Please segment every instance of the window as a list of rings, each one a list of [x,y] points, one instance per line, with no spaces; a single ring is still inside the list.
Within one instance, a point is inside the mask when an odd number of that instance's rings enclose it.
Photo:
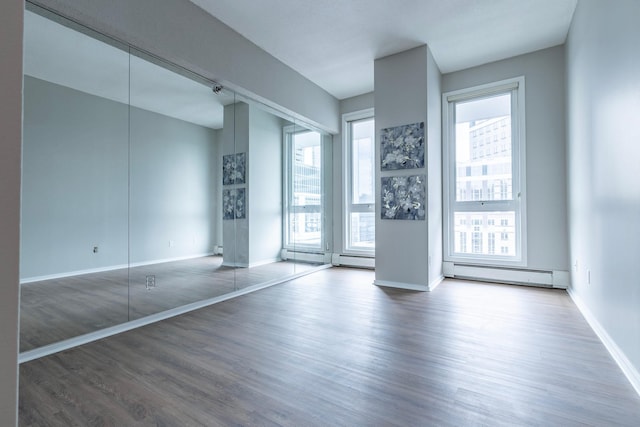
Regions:
[[[344,159],[345,193],[345,201],[344,248],[346,253],[373,255],[375,248],[375,167],[374,163],[375,149],[375,125],[372,108],[364,111],[343,115]]]
[[[489,233],[488,236],[488,254],[495,254],[495,233]]]
[[[285,226],[285,248],[296,249],[322,251],[324,239],[323,222],[323,164],[322,135],[318,132],[294,125],[284,128],[285,149],[285,194],[286,205]]]
[[[524,225],[525,200],[524,196],[524,78],[521,77],[478,87],[443,94],[443,107],[445,123],[445,260],[483,264],[526,265]],[[497,236],[491,232],[485,236],[471,225],[461,224],[460,217],[482,217],[483,226],[501,224],[500,235],[503,245],[497,254],[495,241]],[[492,149],[474,151],[471,138],[474,133],[486,135],[486,142],[497,141],[499,134],[502,139],[500,150],[495,142]],[[457,238],[464,233],[471,233],[471,247],[458,243]],[[469,171],[463,175],[457,171]],[[483,247],[483,236],[487,243]]]

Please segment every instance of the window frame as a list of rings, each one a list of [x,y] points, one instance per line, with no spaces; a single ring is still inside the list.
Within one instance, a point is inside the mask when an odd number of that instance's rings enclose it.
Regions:
[[[326,159],[325,150],[325,140],[324,135],[321,131],[298,124],[292,124],[283,127],[283,143],[284,147],[283,176],[283,207],[284,211],[283,220],[283,248],[292,251],[314,253],[324,253],[326,242],[325,207],[325,163]],[[320,137],[320,179],[321,191],[320,204],[310,205],[293,205],[293,160],[295,157],[293,150],[294,135],[308,132],[318,132]],[[318,213],[320,216],[320,241],[319,245],[313,245],[295,242],[290,234],[290,226],[292,214],[294,215],[300,213]]]
[[[523,75],[513,78],[443,93],[442,98],[443,124],[443,192],[444,228],[443,232],[444,248],[444,261],[462,264],[493,266],[527,266],[526,187],[526,146],[525,79]],[[485,200],[457,202],[456,195],[455,110],[456,102],[485,98],[511,92],[511,117],[512,171],[512,200]],[[456,212],[485,212],[515,212],[516,256],[504,256],[496,250],[494,255],[455,253],[455,227],[454,216]]]
[[[351,242],[351,213],[372,213],[374,216],[374,223],[376,210],[375,199],[375,143],[375,131],[373,136],[374,152],[374,165],[372,171],[374,175],[374,201],[371,203],[353,203],[353,184],[352,151],[351,123],[363,120],[371,119],[375,120],[375,112],[374,107],[353,112],[342,114],[343,156],[343,192],[344,196],[343,201],[343,231],[342,235],[343,245],[343,253],[347,255],[351,255],[367,257],[375,257],[375,239],[374,245],[371,249],[367,249],[360,247],[354,247]]]

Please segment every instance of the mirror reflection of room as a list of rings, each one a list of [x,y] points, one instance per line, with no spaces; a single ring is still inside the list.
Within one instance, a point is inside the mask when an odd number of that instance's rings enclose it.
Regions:
[[[313,236],[314,243],[325,244],[320,232],[323,215],[320,207],[311,207],[312,212],[302,213],[298,201],[288,204],[285,180],[301,191],[323,191],[319,186],[304,186],[301,168],[286,169],[287,128],[321,138],[321,133],[226,88],[216,87],[206,80],[85,29],[78,28],[56,17],[45,17],[37,9],[25,12],[24,117],[21,267],[21,325],[20,350],[24,352],[201,301],[207,301],[245,289],[272,283],[311,269],[324,260],[296,250],[300,236]],[[304,172],[322,180],[320,152]],[[303,163],[310,159],[292,156]]]

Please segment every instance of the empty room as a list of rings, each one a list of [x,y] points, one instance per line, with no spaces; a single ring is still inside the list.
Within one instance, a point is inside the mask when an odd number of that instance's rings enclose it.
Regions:
[[[640,111],[639,2],[632,0],[472,0],[394,2],[155,0],[9,0],[0,5],[1,94],[0,217],[0,422],[1,426],[136,425],[347,425],[524,425],[639,425],[640,417],[640,185],[633,172],[640,159],[640,129],[633,124]]]

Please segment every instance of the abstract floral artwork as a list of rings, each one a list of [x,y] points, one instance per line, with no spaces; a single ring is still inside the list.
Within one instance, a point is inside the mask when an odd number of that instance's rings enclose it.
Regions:
[[[245,153],[239,153],[235,154],[223,155],[223,185],[241,184],[245,183],[246,158]]]
[[[425,153],[424,134],[425,136],[424,122],[383,129],[381,131],[381,170],[394,170],[399,169],[424,168]]]
[[[233,189],[223,190],[223,220],[242,219],[246,218],[246,209],[245,188],[240,188],[238,189]]]
[[[425,215],[426,175],[416,175],[414,176],[381,177],[381,194],[382,198],[381,219],[421,220],[425,220]]]

